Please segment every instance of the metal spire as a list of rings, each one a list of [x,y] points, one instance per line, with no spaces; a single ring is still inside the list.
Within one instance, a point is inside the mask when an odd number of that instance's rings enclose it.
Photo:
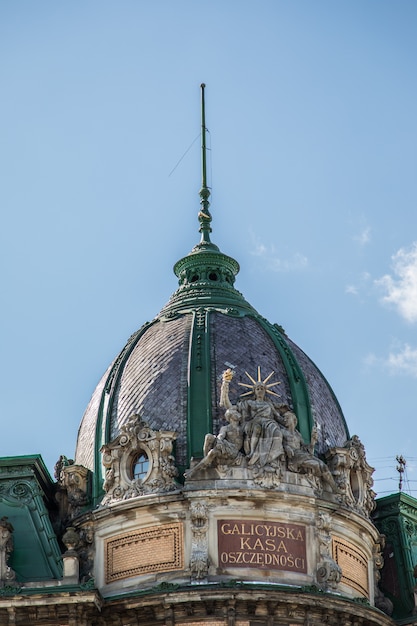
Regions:
[[[200,225],[199,232],[201,232],[201,239],[200,244],[210,244],[210,233],[212,230],[210,226],[212,218],[209,209],[210,204],[209,199],[210,195],[210,191],[207,185],[207,179],[206,158],[207,154],[206,141],[205,107],[205,84],[201,83],[201,130],[202,152],[202,186],[199,193],[200,197],[200,202],[201,208],[198,215]]]

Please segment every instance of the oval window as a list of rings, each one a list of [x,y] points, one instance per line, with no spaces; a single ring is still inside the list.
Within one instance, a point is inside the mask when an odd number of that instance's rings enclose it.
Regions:
[[[138,456],[134,460],[132,466],[132,474],[134,480],[144,480],[148,472],[149,468],[149,458],[145,452],[141,451]]]

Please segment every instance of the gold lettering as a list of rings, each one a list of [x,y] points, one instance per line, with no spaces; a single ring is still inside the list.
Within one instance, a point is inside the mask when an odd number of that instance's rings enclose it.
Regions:
[[[234,553],[230,553],[222,552],[221,555],[220,559],[222,563],[227,563],[230,559],[230,562],[234,562],[232,560],[234,557]]]
[[[305,553],[299,556],[293,551],[300,553],[300,549],[295,549],[294,542],[305,542],[305,530],[303,526],[281,522],[264,522],[253,520],[242,521],[232,520],[219,522],[219,563],[225,566],[238,567],[246,566],[305,571],[306,565]],[[303,544],[301,552],[306,552]]]
[[[282,539],[277,547],[277,552],[280,552],[282,549],[284,552],[288,552],[288,551],[284,542]]]
[[[265,550],[268,551],[274,551],[275,549],[275,542],[272,540],[274,539],[266,539],[265,542]]]
[[[245,549],[250,550],[252,549],[249,543],[249,538],[246,538],[240,537],[240,549],[243,550]]]

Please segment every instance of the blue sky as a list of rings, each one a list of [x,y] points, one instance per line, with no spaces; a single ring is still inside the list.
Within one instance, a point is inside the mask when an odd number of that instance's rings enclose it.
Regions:
[[[213,240],[242,265],[236,286],[264,317],[283,326],[291,338],[318,364],[339,398],[352,434],[357,433],[365,445],[369,462],[376,467],[376,490],[380,495],[397,490],[396,454],[407,458],[407,490],[417,496],[417,455],[415,447],[417,404],[417,117],[417,3],[413,0],[352,0],[162,1],[4,1],[0,2],[0,147],[2,228],[0,244],[3,302],[0,315],[2,426],[0,456],[41,453],[51,472],[59,454],[73,455],[79,422],[97,381],[133,331],[155,316],[177,286],[171,266],[197,243],[200,180],[199,121],[199,84],[205,81],[210,152],[209,183],[212,187]]]

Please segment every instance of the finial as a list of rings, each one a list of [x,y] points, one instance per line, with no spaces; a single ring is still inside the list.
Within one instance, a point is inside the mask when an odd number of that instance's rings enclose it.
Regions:
[[[211,229],[210,224],[212,219],[209,209],[210,204],[209,199],[210,195],[210,191],[207,185],[206,152],[207,154],[206,143],[206,134],[205,111],[205,84],[201,83],[201,130],[202,152],[202,186],[199,193],[200,197],[200,202],[201,208],[198,215],[200,225],[201,239],[200,244],[210,244],[210,235]]]

